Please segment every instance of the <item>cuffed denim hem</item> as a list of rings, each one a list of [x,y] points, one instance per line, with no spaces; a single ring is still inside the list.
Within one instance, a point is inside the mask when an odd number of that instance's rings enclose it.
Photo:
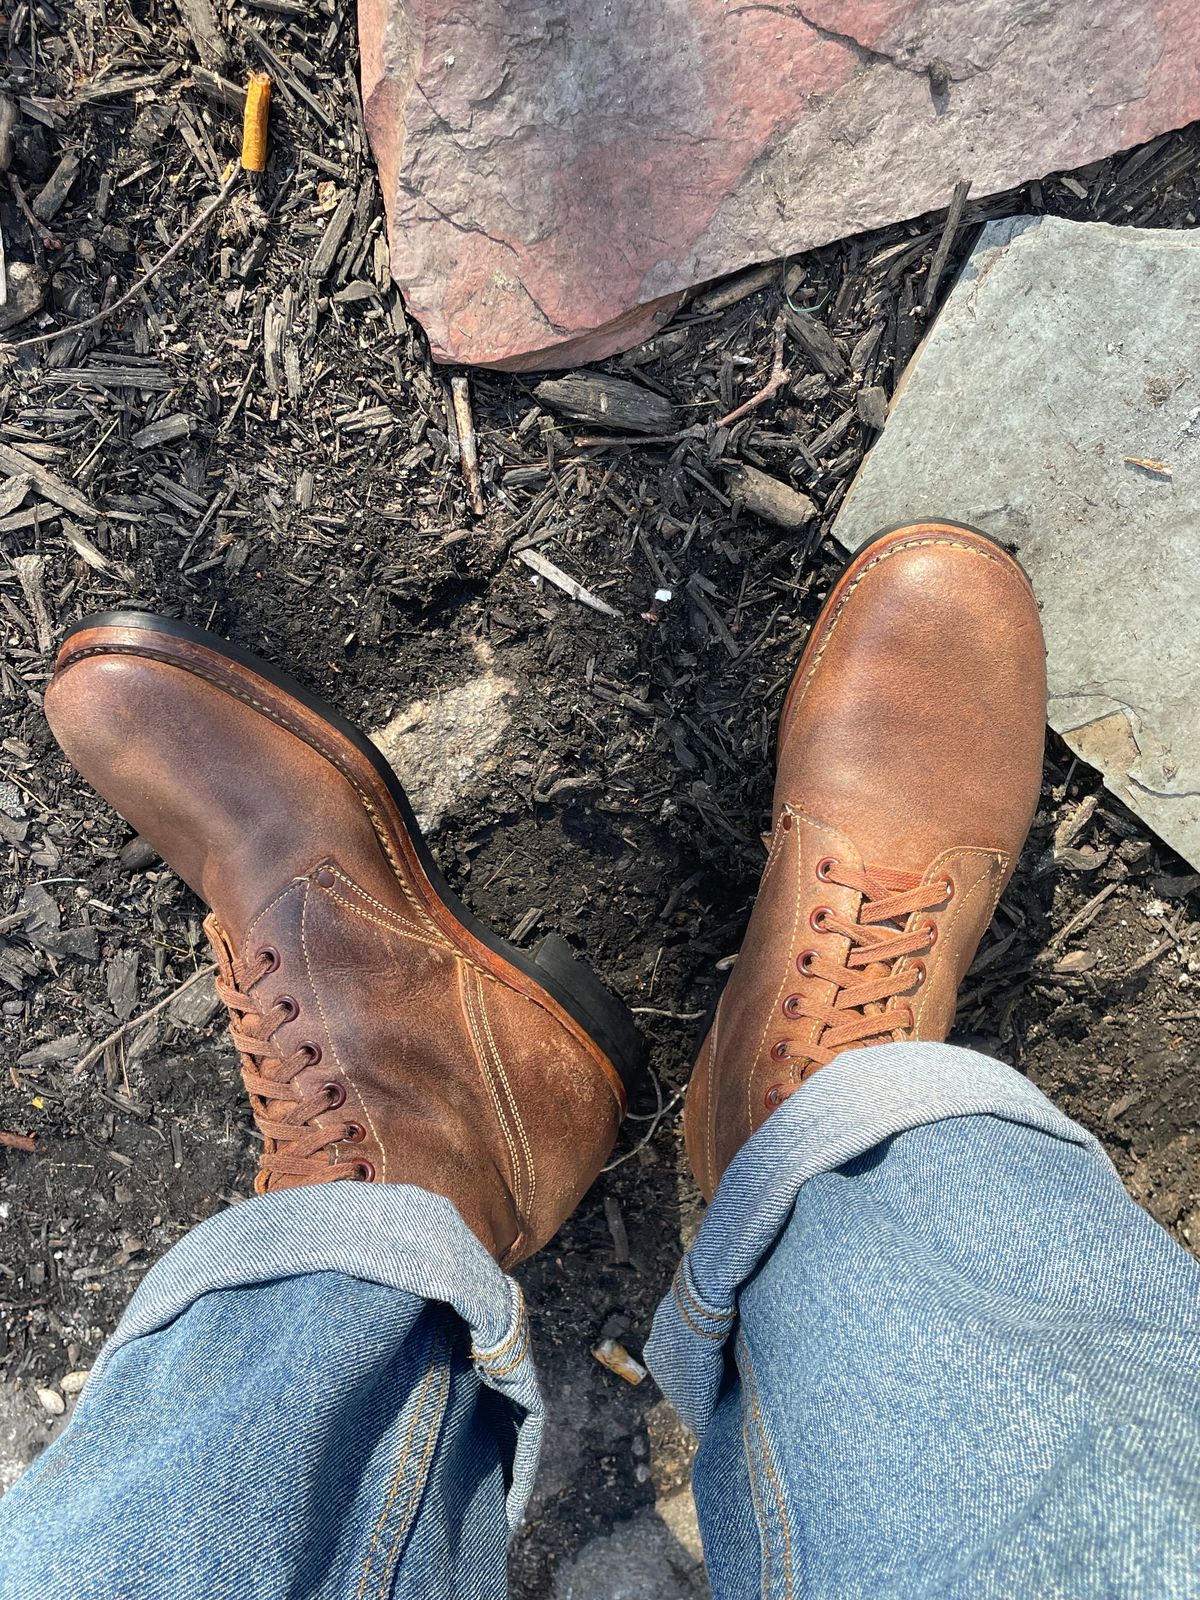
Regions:
[[[817,1175],[835,1170],[896,1134],[932,1123],[965,1116],[989,1116],[1024,1124],[1089,1150],[1111,1173],[1112,1166],[1098,1141],[1054,1107],[1036,1087],[1014,1069],[970,1050],[934,1042],[879,1045],[845,1053],[823,1068],[776,1110],[736,1155],[722,1179],[693,1246],[678,1266],[670,1290],[657,1310],[645,1357],[657,1382],[696,1437],[702,1437],[714,1412],[725,1367],[725,1342],[736,1325],[737,1296],[784,1228],[802,1185]]]
[[[471,1359],[483,1382],[509,1399],[522,1412],[507,1508],[510,1533],[519,1525],[534,1482],[544,1429],[544,1407],[531,1354],[528,1318],[519,1286],[499,1268],[448,1199],[410,1185],[338,1184],[305,1186],[253,1198],[206,1219],[177,1243],[147,1274],[96,1362],[80,1405],[97,1390],[105,1368],[120,1347],[165,1327],[207,1292],[250,1287],[308,1273],[335,1272],[450,1306],[471,1332]]]

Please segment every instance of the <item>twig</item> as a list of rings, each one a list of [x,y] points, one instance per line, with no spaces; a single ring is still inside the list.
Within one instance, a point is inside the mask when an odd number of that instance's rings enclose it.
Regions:
[[[183,993],[202,979],[212,976],[217,970],[214,962],[196,971],[173,990],[140,1015],[122,1024],[108,1036],[82,1056],[73,1071],[76,1077],[102,1056],[106,1050],[128,1033],[154,1017]]]
[[[15,173],[10,171],[7,175],[19,208],[30,228],[40,240],[44,248],[51,250],[58,250],[62,248],[62,240],[44,225],[34,213],[27,200],[22,186]]]
[[[635,1006],[629,1008],[633,1014],[653,1016],[680,1021],[691,1021],[700,1020],[706,1014],[703,1009],[689,1012],[684,1012],[647,1006]]]
[[[971,182],[964,179],[955,184],[941,238],[933,259],[925,286],[921,304],[922,313],[927,317],[932,307],[951,251],[957,235]]]
[[[466,375],[457,375],[451,378],[452,403],[458,436],[460,461],[468,493],[469,504],[474,515],[482,517],[485,507],[477,450],[477,444],[468,381]]]
[[[606,616],[618,618],[621,614],[598,596],[594,594],[535,549],[524,548],[516,552],[515,558],[545,580],[553,584],[574,600]]]
[[[31,1153],[36,1153],[36,1141],[33,1135],[22,1135],[10,1132],[0,1131],[0,1146]]]
[[[772,372],[765,385],[748,400],[717,421],[716,427],[729,426],[750,412],[756,409],[785,386],[791,377],[791,368],[785,368],[783,363],[785,328],[782,316],[776,319],[774,334],[774,350]]]
[[[120,297],[88,319],[52,331],[13,342],[6,341],[0,344],[0,350],[11,351],[49,343],[68,335],[79,334],[99,325],[132,302],[211,218],[229,197],[242,172],[240,164],[236,163],[218,194],[197,216],[178,238],[150,268]]]

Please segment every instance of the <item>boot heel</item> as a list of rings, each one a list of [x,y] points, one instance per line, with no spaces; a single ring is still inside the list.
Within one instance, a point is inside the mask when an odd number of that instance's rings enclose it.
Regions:
[[[535,954],[534,965],[544,977],[546,988],[584,1022],[593,1037],[617,1070],[628,1094],[632,1094],[644,1070],[646,1051],[645,1043],[627,1006],[602,984],[590,968],[574,956],[569,946],[559,935],[551,933],[543,941]]]

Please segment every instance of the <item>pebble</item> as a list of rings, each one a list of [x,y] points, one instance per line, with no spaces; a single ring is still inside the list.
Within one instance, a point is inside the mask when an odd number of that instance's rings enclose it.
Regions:
[[[53,1416],[59,1416],[65,1413],[66,1407],[65,1399],[57,1390],[39,1387],[35,1391],[40,1402],[45,1410]]]
[[[83,1369],[69,1372],[61,1379],[59,1387],[65,1395],[72,1396],[81,1392],[86,1384],[90,1375],[90,1370]]]

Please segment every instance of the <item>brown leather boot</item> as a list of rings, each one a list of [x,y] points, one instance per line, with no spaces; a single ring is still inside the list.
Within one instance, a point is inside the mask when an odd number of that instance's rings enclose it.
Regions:
[[[77,769],[213,909],[206,923],[263,1147],[258,1192],[336,1179],[416,1184],[448,1197],[495,1257],[508,1266],[545,1244],[576,1205],[611,1151],[642,1050],[628,1010],[552,936],[532,958],[487,932],[450,892],[428,853],[400,785],[376,746],[292,680],[225,641],[184,623],[135,612],[113,612],[81,622],[63,644],[44,707],[55,736]]]
[[[770,851],[746,937],[698,1057],[687,1099],[684,1131],[693,1172],[708,1199],[738,1148],[805,1079],[843,1050],[889,1041],[944,1040],[953,1022],[957,990],[1011,874],[1031,822],[1040,788],[1045,712],[1045,656],[1038,608],[1028,580],[1012,557],[982,534],[946,524],[923,524],[883,533],[858,552],[837,581],[810,636],[782,712]]]

